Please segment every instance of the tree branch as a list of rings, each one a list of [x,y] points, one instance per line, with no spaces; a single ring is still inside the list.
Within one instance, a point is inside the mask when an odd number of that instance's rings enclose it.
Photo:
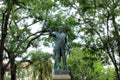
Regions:
[[[43,32],[47,32],[47,30],[45,29],[43,30],[42,30],[30,35],[25,39],[19,43],[14,51],[14,54],[16,52],[23,43],[33,36],[39,34],[37,33],[42,33],[37,36],[31,39],[28,43],[27,47],[25,48],[28,48],[29,47],[31,42],[41,36]]]

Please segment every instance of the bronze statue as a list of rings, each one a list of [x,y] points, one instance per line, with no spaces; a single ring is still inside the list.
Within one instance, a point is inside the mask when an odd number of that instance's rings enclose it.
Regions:
[[[66,51],[66,47],[69,47],[68,38],[67,40],[67,36],[64,32],[63,34],[63,29],[64,28],[60,27],[58,32],[52,32],[52,30],[50,29],[48,30],[50,35],[54,38],[55,42],[54,50],[55,58],[54,71],[58,71],[61,70],[60,67],[61,58],[62,56],[63,65],[62,70],[67,70],[66,58],[65,51]]]

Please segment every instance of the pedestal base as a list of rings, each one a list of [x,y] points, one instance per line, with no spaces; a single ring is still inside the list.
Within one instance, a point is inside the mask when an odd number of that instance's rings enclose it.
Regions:
[[[55,72],[52,76],[52,79],[55,80],[71,80],[71,78],[68,72],[70,71],[57,71],[59,72]]]

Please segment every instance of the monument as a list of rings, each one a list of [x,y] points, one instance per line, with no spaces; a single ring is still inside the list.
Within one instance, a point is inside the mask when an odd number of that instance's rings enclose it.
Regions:
[[[63,32],[63,28],[61,27],[59,27],[59,31],[55,32],[51,32],[53,31],[50,29],[48,29],[50,36],[52,36],[54,39],[55,44],[54,49],[55,61],[54,68],[53,77],[52,75],[53,80],[70,80],[71,78],[69,74],[69,69],[68,71],[66,60],[66,56],[65,51],[66,53],[66,48],[69,48],[70,47],[69,44],[67,35],[64,33]],[[61,61],[63,64],[63,66],[60,66]]]

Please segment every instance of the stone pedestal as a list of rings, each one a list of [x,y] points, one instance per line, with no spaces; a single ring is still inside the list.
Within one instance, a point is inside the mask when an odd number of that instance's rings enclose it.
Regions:
[[[56,71],[58,72],[54,72],[52,76],[52,79],[55,80],[71,80],[71,78],[69,74],[69,71]]]

